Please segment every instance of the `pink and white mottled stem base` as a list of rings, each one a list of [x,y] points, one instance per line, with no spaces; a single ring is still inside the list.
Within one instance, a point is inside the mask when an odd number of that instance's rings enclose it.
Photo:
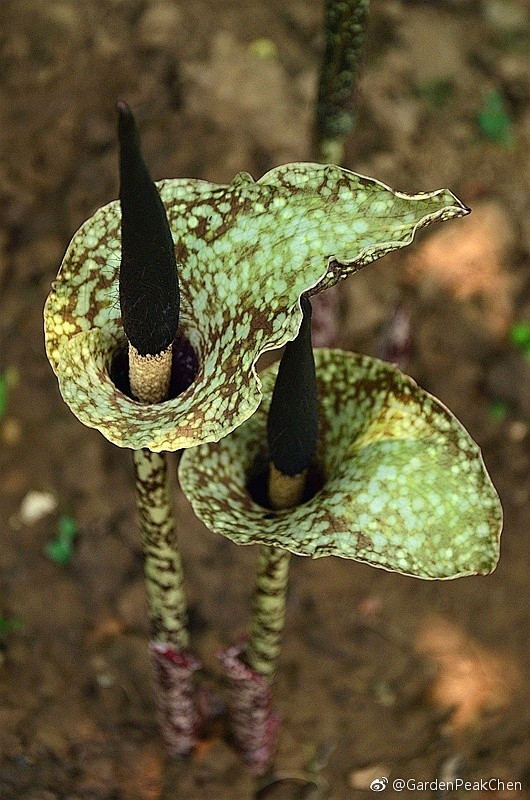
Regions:
[[[228,707],[232,733],[236,745],[244,761],[255,775],[263,775],[271,768],[276,750],[280,723],[280,717],[273,707],[273,695],[271,687],[266,679],[243,662],[241,656],[245,648],[244,642],[217,653],[230,683]]]
[[[200,663],[186,651],[178,651],[165,643],[150,642],[149,649],[154,670],[156,701],[161,734],[170,757],[188,756],[199,741],[200,718],[195,702],[194,672],[200,668]]]

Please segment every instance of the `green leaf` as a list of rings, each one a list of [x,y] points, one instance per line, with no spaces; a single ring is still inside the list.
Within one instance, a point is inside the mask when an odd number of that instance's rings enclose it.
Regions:
[[[514,140],[511,120],[506,110],[504,97],[501,92],[494,90],[487,94],[483,108],[477,115],[477,119],[480,132],[487,139],[498,144],[506,146],[511,146]]]
[[[491,572],[498,559],[502,512],[498,497],[484,466],[479,448],[455,417],[441,404],[393,366],[365,356],[334,350],[316,349],[315,353],[320,407],[320,437],[317,460],[325,478],[322,487],[310,500],[288,511],[273,513],[253,500],[246,486],[259,458],[266,462],[266,418],[278,365],[261,373],[265,400],[252,418],[217,444],[207,444],[184,452],[179,467],[180,483],[196,514],[209,528],[239,544],[266,544],[315,558],[334,555],[426,579],[439,579]]]
[[[58,529],[60,538],[65,541],[73,541],[78,532],[77,524],[73,517],[66,515],[61,515],[58,521]]]
[[[44,550],[47,556],[56,563],[62,566],[67,566],[71,561],[74,551],[74,542],[78,531],[76,522],[73,518],[67,515],[62,515],[58,521],[58,533],[55,538],[46,543]]]
[[[419,229],[437,221],[465,215],[469,210],[448,190],[412,195],[396,192],[380,182],[331,165],[291,164],[271,170],[257,182],[247,173],[238,174],[229,186],[218,186],[204,181],[181,179],[158,183],[171,228],[179,271],[181,298],[180,334],[187,339],[197,355],[199,370],[191,387],[177,397],[156,405],[136,403],[116,388],[108,369],[117,351],[126,347],[118,295],[118,272],[120,260],[120,209],[116,202],[101,209],[75,234],[45,307],[46,347],[65,401],[82,422],[101,431],[109,440],[122,447],[172,451],[221,438],[254,413],[262,396],[254,365],[263,352],[280,347],[296,337],[301,322],[300,295],[322,291],[389,252],[409,245]]]

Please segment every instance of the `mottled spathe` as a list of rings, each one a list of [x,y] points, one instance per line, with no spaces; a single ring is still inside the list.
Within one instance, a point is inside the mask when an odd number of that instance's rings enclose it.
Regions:
[[[502,512],[498,497],[485,468],[478,448],[460,423],[442,404],[391,365],[369,357],[335,350],[315,350],[320,407],[320,443],[317,457],[325,475],[324,485],[311,500],[291,510],[272,512],[256,504],[245,487],[255,459],[266,448],[266,417],[277,369],[276,365],[261,374],[264,399],[254,416],[218,444],[206,444],[183,454],[179,470],[180,484],[199,518],[211,529],[240,544],[260,543],[284,548],[296,554],[314,557],[336,555],[422,578],[450,578],[492,571],[498,559]]]
[[[99,430],[111,441],[122,447],[174,450],[220,439],[248,418],[259,405],[262,390],[253,366],[262,352],[279,347],[296,336],[301,321],[300,294],[321,291],[388,252],[411,243],[416,230],[435,221],[464,215],[468,210],[447,190],[412,196],[397,193],[378,182],[336,167],[311,164],[295,164],[276,168],[256,182],[244,172],[224,187],[202,181],[183,179],[162,181],[158,185],[170,224],[179,271],[181,295],[180,332],[186,336],[198,356],[199,370],[192,385],[176,398],[154,406],[137,404],[116,388],[108,373],[115,350],[126,346],[118,302],[118,272],[120,260],[120,210],[117,201],[104,207],[84,224],[72,240],[45,308],[46,348],[66,403],[84,424]]]

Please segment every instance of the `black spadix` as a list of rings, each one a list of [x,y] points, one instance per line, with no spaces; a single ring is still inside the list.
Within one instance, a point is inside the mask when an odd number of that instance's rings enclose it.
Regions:
[[[303,295],[301,301],[303,320],[296,339],[287,343],[279,367],[268,416],[267,427],[270,460],[283,475],[292,476],[308,469],[315,455],[318,436],[318,408],[315,366],[311,341],[311,302]]]
[[[179,317],[179,290],[174,246],[165,210],[157,189],[151,178],[141,153],[139,136],[133,114],[126,103],[120,102],[118,106],[118,130],[120,149],[120,199],[122,216],[121,227],[122,253],[119,280],[119,292],[122,321],[127,338],[140,355],[156,355],[166,350],[173,341],[177,332]]]

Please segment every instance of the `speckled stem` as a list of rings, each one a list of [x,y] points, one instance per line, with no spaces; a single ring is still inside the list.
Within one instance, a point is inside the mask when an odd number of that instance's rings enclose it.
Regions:
[[[325,50],[322,62],[319,83],[314,136],[314,147],[316,160],[325,163],[340,164],[343,160],[344,140],[354,127],[356,114],[354,95],[354,89],[359,69],[361,49],[364,41],[369,0],[327,0],[325,16]]]
[[[183,568],[177,544],[167,473],[167,455],[144,450],[133,451],[137,504],[140,520],[145,560],[145,570],[151,622],[151,638],[182,650],[188,647],[187,614],[183,583]]]
[[[272,683],[276,671],[285,617],[285,610],[290,560],[290,552],[280,548],[262,546],[259,553],[257,579],[253,599],[248,643],[244,655],[245,662],[254,670]]]
[[[194,701],[193,673],[200,665],[188,654],[187,606],[185,597],[183,568],[177,541],[169,484],[166,453],[155,453],[147,449],[133,450],[137,506],[143,542],[144,564],[151,628],[150,652],[154,670],[156,699],[160,728],[168,753],[171,757],[188,755],[197,743],[199,720]],[[171,372],[172,345],[157,356],[142,356],[129,343],[129,374],[131,389],[135,397],[143,403],[157,403],[167,396]]]
[[[194,701],[193,673],[200,665],[188,654],[189,637],[187,626],[187,610],[183,582],[183,569],[177,542],[168,482],[167,455],[144,450],[133,451],[137,504],[142,534],[146,581],[151,628],[150,651],[154,669],[157,707],[161,733],[170,756],[183,756],[189,754],[197,742],[199,720]]]
[[[246,644],[240,643],[222,651],[218,655],[229,682],[228,708],[233,738],[243,760],[255,775],[260,776],[267,772],[271,767],[276,749],[280,719],[273,706],[273,697],[271,685],[265,678],[247,665],[242,658]]]
[[[230,687],[228,710],[234,739],[244,761],[256,775],[262,775],[272,767],[277,747],[280,718],[274,706],[272,686],[277,666],[284,624],[287,586],[291,553],[281,548],[261,546],[259,554],[257,579],[254,593],[248,639],[247,643],[221,652],[220,658],[229,680]]]
[[[259,553],[257,576],[253,599],[248,641],[244,656],[246,664],[272,683],[275,676],[284,624],[286,599],[289,573],[290,553],[281,548],[262,546]],[[290,508],[297,505],[301,502],[306,484],[307,470],[293,476],[283,475],[271,461],[269,473],[268,494],[272,507],[277,510]]]

